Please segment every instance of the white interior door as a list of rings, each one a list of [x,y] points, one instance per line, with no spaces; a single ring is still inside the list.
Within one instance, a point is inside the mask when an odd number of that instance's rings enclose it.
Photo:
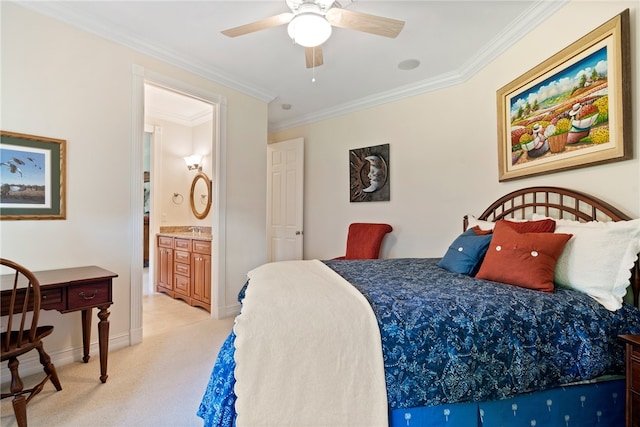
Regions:
[[[298,138],[291,140],[270,144],[267,148],[267,256],[268,262],[303,259],[303,202],[304,138]]]

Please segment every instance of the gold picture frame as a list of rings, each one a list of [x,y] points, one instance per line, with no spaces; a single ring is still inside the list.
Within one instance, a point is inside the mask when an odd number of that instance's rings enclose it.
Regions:
[[[66,183],[65,179],[66,171],[66,140],[57,139],[4,131],[0,131],[0,220],[47,220],[66,219]]]
[[[498,127],[498,154],[499,182],[611,162],[631,159],[633,145],[631,127],[631,80],[629,13],[627,9],[580,39],[497,91]]]

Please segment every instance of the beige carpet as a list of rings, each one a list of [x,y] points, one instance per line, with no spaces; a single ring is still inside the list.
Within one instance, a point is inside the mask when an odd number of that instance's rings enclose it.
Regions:
[[[29,427],[44,426],[203,426],[202,420],[195,415],[208,381],[218,350],[232,328],[233,318],[213,320],[202,310],[193,308],[181,302],[172,300],[163,295],[156,294],[145,303],[154,304],[155,310],[143,312],[145,336],[141,344],[110,352],[108,363],[108,380],[104,385],[99,382],[99,355],[93,355],[88,365],[80,362],[64,366],[56,367],[63,389],[57,393],[50,382],[29,404],[27,410]],[[10,398],[2,400],[0,425],[8,427],[16,426]],[[164,313],[159,306],[171,306],[171,315]],[[25,386],[33,384],[27,376],[24,380]]]

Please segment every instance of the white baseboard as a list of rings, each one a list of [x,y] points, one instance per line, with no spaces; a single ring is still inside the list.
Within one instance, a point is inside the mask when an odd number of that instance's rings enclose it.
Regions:
[[[141,328],[138,328],[130,330],[130,345],[132,346],[141,343],[143,339],[143,329]]]
[[[221,311],[220,309],[220,314],[222,314],[222,316],[216,316],[217,319],[225,318],[230,317],[234,317],[238,315],[240,311],[241,305],[239,304],[235,304],[233,305],[224,307]]]
[[[55,352],[50,352],[46,347],[46,340],[44,341],[45,349],[51,358],[54,366],[58,367],[77,362],[82,363],[83,351],[83,347],[78,347]],[[37,351],[33,351],[29,354],[19,358],[19,371],[20,375],[23,380],[27,376],[43,372],[43,368],[40,362]],[[109,352],[130,346],[130,334],[126,333],[109,339]],[[100,375],[99,360],[99,348],[97,340],[90,345],[90,362],[95,361],[96,367],[95,375],[98,379]],[[2,385],[9,383],[11,379],[6,362],[4,362],[1,367],[2,371]]]

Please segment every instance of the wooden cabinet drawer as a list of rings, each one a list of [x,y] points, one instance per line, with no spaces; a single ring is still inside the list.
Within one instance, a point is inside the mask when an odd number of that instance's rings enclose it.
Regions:
[[[97,283],[72,286],[67,289],[68,307],[69,310],[92,307],[107,303],[111,303],[111,299],[109,283],[104,282],[102,283]]]
[[[169,248],[173,248],[174,239],[172,237],[162,236],[158,236],[158,246],[161,247]]]
[[[196,253],[204,254],[209,255],[211,254],[211,241],[199,240],[194,239],[192,243],[193,247],[192,251]]]
[[[174,278],[174,290],[184,295],[189,296],[190,294],[190,281],[189,277],[187,277],[179,275],[175,275]]]
[[[191,251],[191,239],[174,238],[174,248],[177,249],[183,250],[189,252]]]
[[[190,264],[185,264],[177,262],[174,265],[174,272],[175,274],[179,274],[188,277],[190,277]]]
[[[631,423],[630,427],[640,427],[640,394],[633,393],[631,397],[631,408],[627,408],[630,413],[630,417]]]
[[[190,263],[190,253],[188,252],[176,250],[174,253],[174,261],[177,263]]]
[[[631,373],[630,371],[631,379],[631,390],[640,393],[640,361],[636,360],[632,360],[631,365]]]

